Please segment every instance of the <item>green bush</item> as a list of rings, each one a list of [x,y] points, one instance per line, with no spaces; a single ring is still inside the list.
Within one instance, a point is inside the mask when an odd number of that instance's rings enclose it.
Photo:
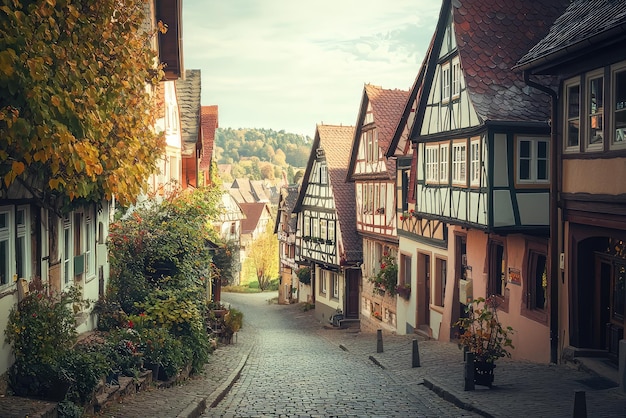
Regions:
[[[16,360],[9,370],[9,383],[14,393],[21,396],[47,396],[62,378],[60,374],[60,360],[66,352],[70,351],[76,340],[76,332],[72,305],[79,302],[78,293],[73,289],[69,292],[58,294],[53,292],[35,291],[27,296],[10,312],[7,326],[5,330],[5,341],[10,344]]]

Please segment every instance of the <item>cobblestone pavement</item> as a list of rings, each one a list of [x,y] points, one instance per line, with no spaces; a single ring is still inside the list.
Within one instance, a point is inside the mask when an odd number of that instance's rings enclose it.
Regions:
[[[566,365],[540,365],[503,359],[496,364],[494,388],[490,389],[477,386],[475,391],[464,391],[462,354],[455,344],[418,340],[420,367],[411,367],[413,341],[416,335],[403,336],[383,334],[383,353],[377,353],[376,334],[347,330],[328,329],[313,319],[313,312],[302,312],[298,305],[280,306],[266,303],[274,294],[256,294],[242,295],[225,293],[222,298],[245,313],[244,328],[240,331],[234,344],[220,346],[214,353],[203,374],[170,389],[152,389],[124,399],[106,409],[100,416],[114,418],[162,417],[167,418],[215,417],[294,416],[406,416],[569,417],[573,416],[575,392],[584,391],[588,417],[626,417],[626,396],[619,388],[595,389],[584,383],[595,376]],[[41,411],[50,409],[48,403],[9,396],[0,398],[0,418],[42,417]]]
[[[209,408],[202,417],[260,417],[265,416],[288,417],[427,417],[455,417],[476,415],[455,406],[434,394],[422,385],[408,390],[403,383],[396,381],[384,370],[367,359],[342,350],[315,333],[322,327],[312,319],[311,313],[302,313],[297,306],[267,306],[263,301],[251,300],[250,295],[228,295],[223,297],[243,312],[248,322],[245,326],[253,326],[258,332],[258,338],[239,379],[225,398],[214,408]]]
[[[250,295],[229,295],[224,297],[241,310],[258,332],[258,338],[240,378],[225,398],[214,408],[209,408],[203,417],[261,417],[265,416],[288,417],[444,417],[477,416],[453,405],[437,396],[421,385],[408,391],[403,384],[395,381],[384,370],[367,359],[345,351],[315,332],[322,327],[313,321],[310,313],[302,313],[297,306],[260,305],[250,301]]]

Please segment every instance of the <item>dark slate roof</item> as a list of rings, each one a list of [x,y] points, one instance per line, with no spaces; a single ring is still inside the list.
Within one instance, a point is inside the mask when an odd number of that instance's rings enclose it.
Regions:
[[[346,261],[360,261],[362,257],[362,241],[356,232],[355,193],[353,183],[345,183],[349,162],[352,140],[354,136],[354,127],[350,126],[322,125],[317,125],[317,136],[319,136],[319,147],[323,149],[325,153],[330,186],[331,186],[344,248],[343,249]],[[313,156],[316,149],[312,149]]]
[[[567,54],[586,48],[597,43],[604,42],[613,37],[616,30],[623,34],[626,30],[626,0],[573,0],[565,12],[555,21],[547,35],[535,45],[519,60],[518,65],[522,68],[531,67],[543,60],[551,60]]]
[[[299,190],[299,186],[295,185],[290,185],[281,187],[280,192],[280,196],[278,206],[277,220],[280,221],[283,212],[289,220],[287,223],[288,229],[287,227],[288,232],[292,233],[296,231],[297,227],[297,217],[292,217],[291,214],[296,204]],[[279,222],[275,222],[275,232],[277,232],[279,227]]]
[[[542,122],[548,120],[550,108],[549,96],[527,86],[520,73],[512,69],[519,59],[534,45],[547,34],[552,24],[565,9],[570,0],[546,0],[540,1],[518,0],[462,0],[453,2],[452,10],[456,40],[461,64],[470,98],[480,118],[484,121],[533,121]]]
[[[212,105],[210,106],[202,106],[201,109],[202,137],[202,153],[200,163],[200,169],[204,170],[209,169],[211,162],[213,153],[215,137],[215,131],[218,127],[218,105]]]
[[[196,144],[199,139],[201,100],[201,71],[197,69],[195,70],[185,70],[185,78],[176,80],[176,85],[177,99],[180,111],[180,117],[182,144],[182,154],[187,157],[193,156],[196,148]]]

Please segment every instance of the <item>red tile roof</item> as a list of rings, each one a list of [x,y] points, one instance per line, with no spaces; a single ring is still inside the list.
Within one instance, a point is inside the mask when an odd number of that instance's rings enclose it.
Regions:
[[[201,106],[201,113],[202,137],[202,153],[200,161],[200,169],[205,170],[209,169],[211,163],[214,146],[215,136],[215,131],[218,127],[218,105],[212,105],[210,106]]]
[[[503,121],[546,121],[550,112],[549,96],[527,86],[520,73],[511,69],[517,61],[534,45],[547,34],[553,22],[566,8],[570,0],[548,0],[540,1],[518,0],[465,0],[452,2],[452,10],[456,40],[461,63],[470,97],[475,108],[482,120]]]
[[[253,232],[257,227],[262,217],[264,211],[267,211],[269,214],[269,209],[266,203],[258,202],[260,203],[238,203],[246,218],[241,221],[241,226],[242,234],[249,234]]]
[[[372,107],[374,122],[378,131],[378,141],[381,148],[386,151],[392,139],[399,120],[409,97],[409,91],[395,89],[391,90],[369,84],[365,84],[364,91]]]

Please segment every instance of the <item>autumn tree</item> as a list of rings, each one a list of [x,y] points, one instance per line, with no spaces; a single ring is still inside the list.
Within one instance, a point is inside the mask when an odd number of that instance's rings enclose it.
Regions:
[[[87,1],[57,0],[0,0],[0,163],[1,189],[13,196],[18,188],[24,188],[45,207],[57,208],[83,202],[97,202],[114,196],[123,203],[133,202],[142,190],[146,178],[156,170],[156,160],[162,156],[164,137],[154,131],[154,101],[151,87],[158,83],[163,72],[155,65],[156,57],[151,41],[156,34],[142,29],[145,2],[141,0],[109,0]]]
[[[257,239],[253,241],[247,253],[245,262],[255,272],[261,291],[266,290],[269,286],[272,279],[278,277],[278,241],[273,233],[274,227],[273,221],[268,223],[265,230]]]

